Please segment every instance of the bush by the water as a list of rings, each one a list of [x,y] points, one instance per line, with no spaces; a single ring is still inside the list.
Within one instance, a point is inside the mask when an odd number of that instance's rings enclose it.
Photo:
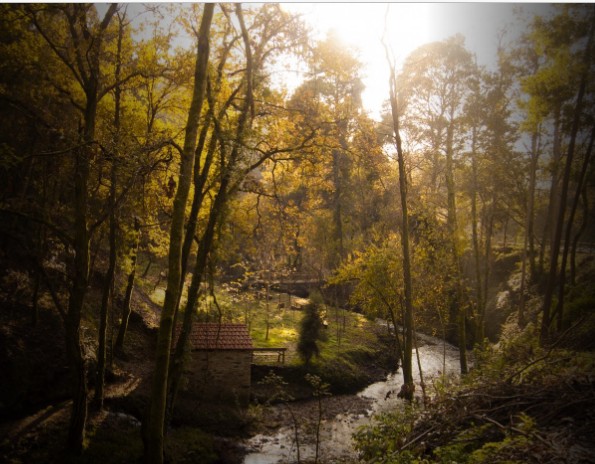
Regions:
[[[457,383],[439,383],[432,401],[424,408],[415,405],[402,411],[396,411],[377,417],[371,425],[361,429],[355,437],[355,442],[361,458],[367,461],[398,464],[405,463],[530,463],[559,462],[586,463],[595,461],[595,445],[591,438],[595,423],[595,380],[592,375],[595,365],[595,358],[592,353],[579,353],[556,349],[545,350],[539,347],[534,327],[530,324],[523,330],[511,330],[515,323],[507,323],[506,343],[487,347],[477,354],[478,367]]]
[[[309,365],[313,356],[319,357],[320,353],[318,344],[322,337],[323,324],[320,313],[322,299],[319,294],[314,293],[310,298],[311,302],[304,307],[304,314],[300,326],[297,350],[301,358],[306,365]]]

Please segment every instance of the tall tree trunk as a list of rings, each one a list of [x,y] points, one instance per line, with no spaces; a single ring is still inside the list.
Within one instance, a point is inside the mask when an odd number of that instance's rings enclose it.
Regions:
[[[496,203],[496,194],[494,193],[488,211],[486,212],[484,240],[485,241],[484,256],[483,282],[484,288],[483,293],[485,298],[487,298],[489,288],[490,274],[492,255],[492,248],[491,246],[493,234],[495,216],[494,211]]]
[[[454,278],[455,284],[454,301],[452,307],[456,314],[458,338],[460,367],[461,373],[466,374],[468,370],[467,363],[466,342],[466,307],[463,302],[462,293],[462,275],[457,233],[458,227],[456,205],[456,196],[454,180],[453,150],[454,142],[454,109],[450,110],[450,121],[447,129],[446,152],[445,179],[447,191],[447,223],[449,231],[453,261],[456,269]]]
[[[223,213],[224,207],[228,199],[232,170],[237,162],[249,120],[249,116],[253,111],[253,64],[250,40],[244,21],[241,4],[235,4],[235,10],[240,26],[245,47],[246,57],[246,75],[245,79],[246,93],[238,119],[234,141],[227,165],[223,162],[225,145],[221,139],[221,182],[211,210],[206,228],[200,241],[197,258],[190,287],[183,321],[176,347],[173,363],[169,368],[168,403],[168,413],[172,414],[183,373],[185,360],[185,354],[189,348],[189,336],[192,330],[194,310],[197,302],[201,283],[206,271],[207,260],[212,248],[215,234],[215,228]],[[220,137],[217,120],[214,116],[214,132]],[[212,109],[215,106],[209,103]]]
[[[535,144],[535,150],[532,149],[531,158],[528,199],[527,222],[527,229],[526,233],[528,241],[528,251],[529,265],[530,281],[535,284],[536,272],[536,262],[535,241],[534,222],[535,200],[536,182],[538,163],[541,151],[541,144],[540,139],[541,137],[540,130],[538,127],[538,133],[534,135],[536,139]],[[532,140],[532,146],[534,144]]]
[[[100,54],[103,41],[103,35],[117,9],[118,4],[110,4],[94,35],[89,32],[88,5],[75,4],[59,6],[69,26],[69,38],[74,56],[72,61],[67,53],[57,52],[64,45],[64,39],[57,44],[44,25],[39,22],[37,9],[28,10],[29,17],[54,52],[57,58],[63,62],[79,83],[85,98],[83,115],[82,146],[74,151],[74,253],[73,274],[66,316],[64,321],[66,352],[72,379],[72,391],[73,399],[68,434],[67,445],[70,452],[79,454],[83,452],[87,416],[88,396],[84,350],[80,335],[80,329],[83,307],[88,286],[90,263],[90,236],[88,212],[90,161],[94,153],[95,131],[100,81]]]
[[[558,299],[555,311],[557,318],[557,329],[560,333],[563,328],[563,315],[565,294],[566,276],[566,270],[571,244],[572,232],[575,215],[577,210],[587,173],[594,142],[595,132],[595,125],[590,136],[588,148],[585,154],[579,175],[576,189],[566,226],[565,232],[563,253],[560,271],[558,293]]]
[[[208,256],[213,246],[216,226],[223,212],[223,208],[227,199],[227,192],[229,181],[227,175],[222,181],[213,206],[209,215],[209,221],[199,244],[199,248],[190,286],[183,320],[172,363],[169,369],[168,408],[168,416],[171,417],[181,382],[185,365],[186,355],[189,349],[189,337],[192,330],[194,312],[197,304],[201,285],[206,272]]]
[[[407,197],[408,191],[405,163],[400,132],[399,110],[397,96],[397,86],[394,65],[390,69],[389,87],[390,93],[391,112],[393,121],[393,128],[398,161],[400,198],[402,215],[402,224],[401,241],[403,257],[403,276],[405,297],[404,302],[404,341],[403,364],[403,384],[399,396],[412,401],[415,387],[413,381],[412,351],[413,347],[413,294],[412,287],[409,234],[408,201]],[[386,60],[391,63],[388,53],[388,49],[385,44]]]
[[[65,327],[66,349],[73,380],[73,399],[68,438],[69,449],[76,454],[82,453],[84,444],[85,431],[88,409],[88,394],[86,378],[86,366],[80,334],[81,317],[88,284],[89,272],[89,256],[88,197],[89,161],[92,155],[92,144],[94,137],[97,102],[97,86],[93,84],[91,90],[87,94],[87,102],[85,116],[84,146],[75,152],[75,209],[74,213],[75,233],[75,241],[74,276],[69,301]]]
[[[539,275],[540,287],[544,286],[545,264],[545,253],[549,243],[550,249],[553,242],[552,227],[552,223],[554,220],[554,215],[558,208],[559,190],[559,181],[560,161],[561,155],[560,150],[560,108],[556,108],[554,118],[554,132],[553,151],[552,170],[549,194],[549,199],[547,215],[543,230],[539,256],[538,266],[537,270]]]
[[[105,276],[100,313],[100,324],[98,336],[97,363],[95,390],[95,404],[98,410],[103,409],[107,347],[108,306],[112,296],[113,286],[116,264],[117,252],[116,233],[117,229],[116,206],[118,154],[119,149],[121,101],[121,86],[117,84],[114,93],[115,106],[114,111],[114,139],[113,143],[109,201],[109,260],[108,269]],[[120,81],[123,32],[123,18],[118,14],[119,23],[116,60],[115,77],[116,84]]]
[[[563,228],[565,219],[566,204],[577,136],[580,125],[584,96],[590,69],[591,58],[591,51],[595,27],[595,5],[593,5],[593,13],[589,35],[582,63],[583,67],[573,115],[572,125],[561,190],[558,217],[555,225],[553,241],[550,256],[550,266],[542,309],[542,322],[540,336],[540,342],[543,344],[547,343],[550,333],[551,316],[550,314],[554,291],[557,278],[557,268]]]
[[[111,171],[111,181],[109,202],[109,206],[111,210],[109,216],[109,261],[103,287],[101,305],[99,319],[100,324],[98,334],[97,363],[94,401],[96,409],[103,410],[104,390],[105,376],[107,353],[107,336],[108,312],[109,302],[112,296],[113,283],[116,264],[116,224],[115,205],[116,185],[117,173],[116,162],[114,159]]]
[[[330,263],[332,267],[337,267],[341,261],[344,253],[343,234],[343,225],[342,204],[343,190],[340,169],[342,154],[339,149],[333,149],[332,154],[332,168],[334,189],[333,192],[333,234],[334,242],[333,253]]]
[[[204,188],[206,184],[216,148],[217,142],[217,138],[213,130],[204,160],[202,156],[206,142],[209,130],[213,122],[215,112],[215,108],[209,105],[209,109],[199,137],[196,152],[195,163],[193,175],[194,188],[194,192],[191,209],[186,227],[186,232],[182,248],[182,272],[181,287],[183,284],[187,271],[188,258],[195,235],[198,222],[198,214],[201,208],[204,197]],[[227,46],[223,52],[217,68],[217,78],[214,91],[220,90],[221,85],[223,78],[223,71],[229,55],[230,46]],[[219,117],[223,117],[225,112],[232,101],[231,97],[219,112]],[[210,95],[212,88],[207,76],[207,83],[206,92]]]
[[[581,224],[575,235],[573,239],[572,245],[570,265],[570,276],[571,284],[575,286],[576,276],[576,255],[580,238],[584,232],[587,226],[588,220],[589,210],[587,192],[587,185],[585,184],[582,191],[580,196],[582,201],[583,212]]]
[[[529,281],[534,283],[535,275],[534,236],[534,209],[535,193],[537,164],[539,156],[538,136],[539,128],[536,128],[533,132],[531,142],[531,155],[529,166],[529,182],[527,194],[527,204],[525,222],[524,240],[523,247],[522,262],[519,305],[518,306],[518,318],[520,326],[524,328],[525,322],[525,305],[527,288],[527,262],[529,262]]]
[[[177,327],[177,321],[181,299],[188,270],[188,261],[192,245],[195,239],[198,222],[198,215],[204,199],[204,193],[203,189],[208,177],[208,173],[215,149],[217,139],[214,134],[212,135],[202,173],[200,169],[200,160],[210,123],[208,116],[200,133],[196,154],[193,179],[194,187],[194,191],[191,209],[186,226],[186,230],[182,246],[181,259],[181,267],[180,288],[177,302],[175,306],[173,321],[173,327]]]
[[[145,458],[147,463],[163,463],[164,424],[167,398],[167,385],[174,314],[180,290],[181,274],[181,257],[184,228],[185,210],[192,178],[199,123],[206,87],[209,50],[209,33],[215,5],[211,2],[205,5],[198,36],[197,52],[193,94],[188,116],[177,191],[174,200],[171,226],[168,265],[168,280],[164,304],[161,316],[157,342],[157,348],[150,403],[143,426],[144,432]]]
[[[477,310],[476,339],[482,342],[485,335],[484,318],[485,320],[485,305],[482,291],[481,264],[481,259],[478,226],[477,203],[478,180],[476,152],[477,136],[477,128],[473,126],[472,135],[472,176],[473,174],[471,201],[472,237],[475,274],[475,286]]]
[[[345,174],[346,170],[344,166],[347,160],[345,154],[348,149],[346,137],[347,129],[347,122],[343,120],[337,123],[337,128],[339,132],[339,141],[341,148],[335,148],[332,152],[332,169],[334,189],[333,196],[333,209],[334,239],[336,246],[334,255],[332,256],[331,265],[337,268],[345,257],[344,235],[343,226],[343,207],[346,184]]]
[[[201,170],[200,166],[200,162],[206,141],[209,125],[210,127],[210,119],[208,115],[201,130],[196,151],[194,171],[193,177],[194,191],[191,209],[186,226],[186,230],[182,247],[182,271],[180,295],[182,291],[187,270],[187,264],[195,234],[198,221],[198,214],[200,210],[204,196],[203,192],[204,184],[199,181],[202,179],[201,173],[205,171],[208,173],[208,166]],[[213,133],[209,147],[206,160],[212,159],[216,144],[216,138]],[[207,176],[204,176],[205,182]],[[208,154],[211,154],[210,158]]]
[[[204,200],[205,194],[205,189],[216,150],[218,139],[214,129],[211,136],[208,148],[201,167],[200,162],[209,127],[214,118],[212,113],[214,109],[214,102],[211,101],[210,92],[210,85],[207,84],[207,98],[213,105],[210,109],[201,132],[196,152],[196,162],[193,176],[194,192],[191,209],[186,227],[186,232],[182,248],[182,270],[180,286],[180,293],[174,315],[174,327],[176,327],[181,295],[188,270],[188,260],[192,244],[195,239],[198,222],[198,216]],[[232,100],[230,99],[219,112],[219,117],[222,117]]]
[[[122,308],[122,315],[119,329],[114,349],[115,353],[123,353],[123,348],[131,311],[131,300],[134,287],[136,271],[138,251],[140,240],[140,220],[135,216],[134,223],[135,236],[134,242],[131,248],[131,269],[127,279],[127,284],[125,292],[125,296]]]
[[[77,454],[82,453],[87,415],[87,398],[86,371],[80,334],[80,324],[88,280],[89,260],[89,243],[87,223],[87,186],[89,171],[86,149],[77,150],[75,165],[75,248],[74,277],[69,300],[67,316],[65,326],[66,349],[72,377],[73,399],[68,437],[68,445],[70,450]]]

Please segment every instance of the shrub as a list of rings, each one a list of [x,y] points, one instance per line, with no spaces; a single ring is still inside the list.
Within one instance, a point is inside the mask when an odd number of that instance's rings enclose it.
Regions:
[[[301,321],[297,349],[299,355],[306,365],[309,365],[313,356],[318,357],[320,353],[318,343],[322,338],[322,334],[323,324],[320,315],[320,303],[315,295],[311,295],[311,302],[304,307],[304,315]]]
[[[355,449],[358,451],[360,459],[366,462],[378,462],[400,464],[410,463],[415,462],[412,454],[407,451],[399,451],[406,442],[408,436],[413,429],[414,423],[418,413],[414,406],[405,406],[403,410],[399,409],[391,412],[378,415],[370,425],[360,427],[353,437]]]

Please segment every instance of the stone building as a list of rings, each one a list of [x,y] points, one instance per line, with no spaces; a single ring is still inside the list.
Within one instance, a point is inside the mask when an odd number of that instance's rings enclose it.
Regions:
[[[253,350],[252,342],[246,324],[195,323],[190,337],[191,351],[191,360],[189,364],[188,381],[188,392],[195,392],[202,398],[209,401],[238,402],[246,405],[250,399],[251,369]]]

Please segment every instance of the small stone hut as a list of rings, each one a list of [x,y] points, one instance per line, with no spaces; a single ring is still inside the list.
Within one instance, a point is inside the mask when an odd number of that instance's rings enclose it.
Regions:
[[[247,404],[250,396],[251,374],[251,368],[253,352],[253,344],[246,324],[195,323],[190,337],[191,355],[188,377],[189,381],[188,389],[197,393],[203,398],[212,401],[238,401],[242,404]]]

